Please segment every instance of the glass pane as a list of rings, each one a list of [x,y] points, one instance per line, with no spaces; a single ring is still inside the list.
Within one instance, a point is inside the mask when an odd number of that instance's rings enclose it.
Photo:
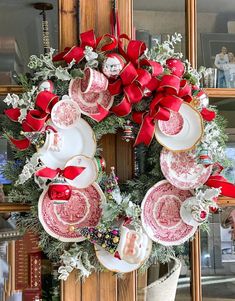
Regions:
[[[155,44],[156,38],[160,43],[167,39],[167,35],[171,35],[176,32],[181,34],[183,38],[180,44],[176,47],[176,51],[185,54],[185,0],[170,0],[166,1],[156,0],[147,1],[137,0],[133,0],[134,12],[133,18],[134,22],[134,26],[136,35],[136,39],[142,40],[146,43],[149,48],[153,47]]]
[[[27,65],[29,56],[33,54],[39,55],[43,52],[42,15],[39,14],[43,11],[34,8],[33,4],[41,1],[17,0],[2,0],[0,3],[0,85],[15,84],[13,76],[14,72],[19,73],[27,71]],[[51,46],[53,48],[58,49],[58,9],[57,0],[50,0],[46,2],[52,5],[53,9],[46,11],[46,21],[48,21],[49,41],[48,45],[48,39],[46,32],[44,36],[44,41],[47,42],[47,47]],[[46,28],[44,25],[44,31]]]
[[[202,277],[202,282],[203,300],[205,301],[209,300],[224,301],[234,300],[235,292],[235,280],[234,276],[235,268],[235,263],[234,224],[235,208],[226,208],[219,214],[214,214],[210,222],[210,233],[201,233],[201,255]]]
[[[198,15],[197,13],[198,20],[197,25],[198,23],[198,67],[203,66],[207,68],[204,73],[204,77],[202,81],[202,86],[213,88],[235,88],[235,57],[234,59],[235,51],[235,9],[234,2],[230,0],[198,0]]]

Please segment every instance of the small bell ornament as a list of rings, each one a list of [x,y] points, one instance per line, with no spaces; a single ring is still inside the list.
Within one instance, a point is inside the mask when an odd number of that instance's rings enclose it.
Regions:
[[[126,141],[126,142],[130,142],[129,141],[134,139],[135,137],[133,132],[133,128],[134,128],[132,124],[131,126],[131,123],[128,119],[126,123],[124,126],[123,134],[122,135],[122,139]]]
[[[208,150],[204,149],[202,149],[199,154],[198,163],[203,165],[207,166],[213,163],[212,162],[212,161],[209,155],[209,154]]]

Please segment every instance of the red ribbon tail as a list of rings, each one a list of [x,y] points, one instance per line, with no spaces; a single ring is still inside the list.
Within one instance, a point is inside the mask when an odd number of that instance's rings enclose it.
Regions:
[[[220,188],[221,190],[221,194],[225,196],[235,198],[235,186],[234,184],[229,182],[222,176],[218,175],[213,175],[215,176],[210,176],[208,180],[205,184],[206,185],[210,187],[216,188]]]
[[[141,143],[143,143],[148,146],[151,142],[153,138],[155,130],[155,125],[152,117],[148,115],[146,116],[145,116],[142,123],[138,134],[135,142],[134,145],[135,146]]]
[[[22,151],[27,149],[30,145],[30,142],[27,138],[23,139],[15,139],[9,136],[8,136],[10,140],[16,147],[17,148],[20,150],[22,150]]]
[[[213,111],[206,109],[208,108],[203,108],[201,112],[201,114],[204,120],[208,121],[209,122],[215,119],[216,115],[217,114]]]
[[[83,172],[86,168],[86,167],[69,166],[67,168],[66,166],[62,173],[63,176],[68,179],[73,180]]]
[[[98,103],[98,107],[99,113],[97,114],[93,114],[89,115],[90,117],[98,122],[102,121],[104,118],[108,116],[109,112],[109,110],[107,110],[104,108],[99,104]]]
[[[12,108],[10,109],[6,109],[4,112],[7,117],[11,120],[15,122],[18,122],[18,118],[20,117],[20,109],[18,108]]]
[[[117,105],[112,107],[111,111],[116,115],[120,117],[123,117],[129,114],[131,111],[132,106],[126,97],[124,96],[121,102]]]

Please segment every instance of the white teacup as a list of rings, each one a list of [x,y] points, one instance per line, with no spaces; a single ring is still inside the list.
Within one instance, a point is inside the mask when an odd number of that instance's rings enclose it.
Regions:
[[[132,264],[136,264],[140,263],[146,259],[150,253],[151,247],[152,246],[151,241],[145,233],[141,232],[137,232],[128,228],[122,225],[121,230],[120,241],[117,250],[121,259],[127,262]]]
[[[181,206],[180,213],[182,220],[187,224],[193,226],[197,226],[202,223],[206,221],[208,217],[209,213],[209,207],[205,205],[205,204],[198,200],[194,197],[189,197],[191,198],[188,198],[183,202]]]
[[[47,130],[46,131],[46,139],[44,144],[40,149],[40,153],[43,153],[49,150],[52,151],[59,152],[61,150],[62,146],[62,138],[58,132],[54,132],[53,130],[49,129]]]

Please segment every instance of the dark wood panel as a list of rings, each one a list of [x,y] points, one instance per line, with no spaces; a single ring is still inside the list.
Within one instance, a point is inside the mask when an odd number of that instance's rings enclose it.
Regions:
[[[118,131],[120,132],[116,135],[116,172],[120,180],[120,181],[124,181],[133,177],[133,149],[133,141],[127,142],[122,139],[122,131]]]

